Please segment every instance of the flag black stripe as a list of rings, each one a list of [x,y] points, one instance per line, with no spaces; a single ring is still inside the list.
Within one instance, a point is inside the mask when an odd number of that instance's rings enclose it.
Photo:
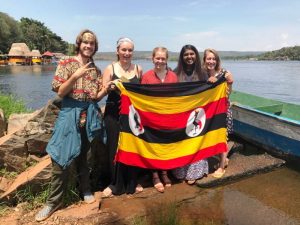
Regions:
[[[138,137],[149,143],[163,143],[167,144],[176,142],[191,138],[193,138],[188,136],[187,135],[185,129],[167,130],[160,130],[154,129],[150,127],[144,127],[145,132]],[[226,128],[226,113],[222,113],[222,114],[215,115],[215,116],[211,118],[206,120],[205,125],[202,131],[198,136],[202,136],[206,134],[207,132],[215,130],[222,128]],[[132,133],[132,132],[129,125],[128,119],[128,115],[120,115],[121,132]]]
[[[200,81],[194,82],[175,83],[165,84],[141,84],[127,83],[123,83],[123,86],[129,91],[150,96],[161,97],[173,97],[193,95],[213,88],[217,86],[225,81],[225,77],[221,77],[216,83],[209,83]]]

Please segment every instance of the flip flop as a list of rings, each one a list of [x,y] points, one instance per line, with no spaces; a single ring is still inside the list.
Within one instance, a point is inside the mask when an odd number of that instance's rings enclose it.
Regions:
[[[196,180],[187,180],[187,184],[191,185],[195,184]]]
[[[223,177],[224,173],[225,175],[225,170],[221,171],[223,170],[219,171],[217,170],[211,175],[215,178],[219,178]]]

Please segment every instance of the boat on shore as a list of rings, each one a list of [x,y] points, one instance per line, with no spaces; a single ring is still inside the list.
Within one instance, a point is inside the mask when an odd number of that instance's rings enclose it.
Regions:
[[[300,159],[300,105],[282,102],[280,101],[269,99],[237,91],[233,91],[230,96],[232,107],[234,126],[234,134],[238,137],[258,146],[263,148],[269,152],[286,159]]]

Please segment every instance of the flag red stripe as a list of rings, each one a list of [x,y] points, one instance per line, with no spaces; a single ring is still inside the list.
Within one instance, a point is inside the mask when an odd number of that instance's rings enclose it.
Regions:
[[[141,120],[141,124],[144,126],[150,127],[154,129],[159,129],[168,130],[185,128],[188,119],[190,114],[193,110],[188,110],[190,111],[174,114],[160,114],[151,112],[147,112],[137,109],[136,109],[140,116]],[[213,117],[214,115],[224,113],[227,111],[227,98],[222,98],[217,101],[212,102],[202,107],[205,111],[206,117],[208,119]],[[129,115],[129,105],[131,105],[131,102],[127,95],[121,95],[122,103],[120,111],[120,114],[124,114]]]
[[[219,143],[217,144],[204,149],[199,150],[198,152],[192,155],[189,155],[173,159],[167,160],[161,160],[145,158],[135,153],[127,152],[119,149],[116,155],[116,160],[125,164],[149,169],[167,169],[165,170],[181,167],[188,164],[198,161],[202,159],[207,158],[220,153],[228,151],[227,150],[227,144],[225,143]]]

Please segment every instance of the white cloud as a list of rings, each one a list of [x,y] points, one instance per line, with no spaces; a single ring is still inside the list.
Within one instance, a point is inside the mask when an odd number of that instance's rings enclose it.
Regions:
[[[287,40],[289,36],[290,35],[286,33],[282,33],[281,36],[281,37],[283,40]]]

